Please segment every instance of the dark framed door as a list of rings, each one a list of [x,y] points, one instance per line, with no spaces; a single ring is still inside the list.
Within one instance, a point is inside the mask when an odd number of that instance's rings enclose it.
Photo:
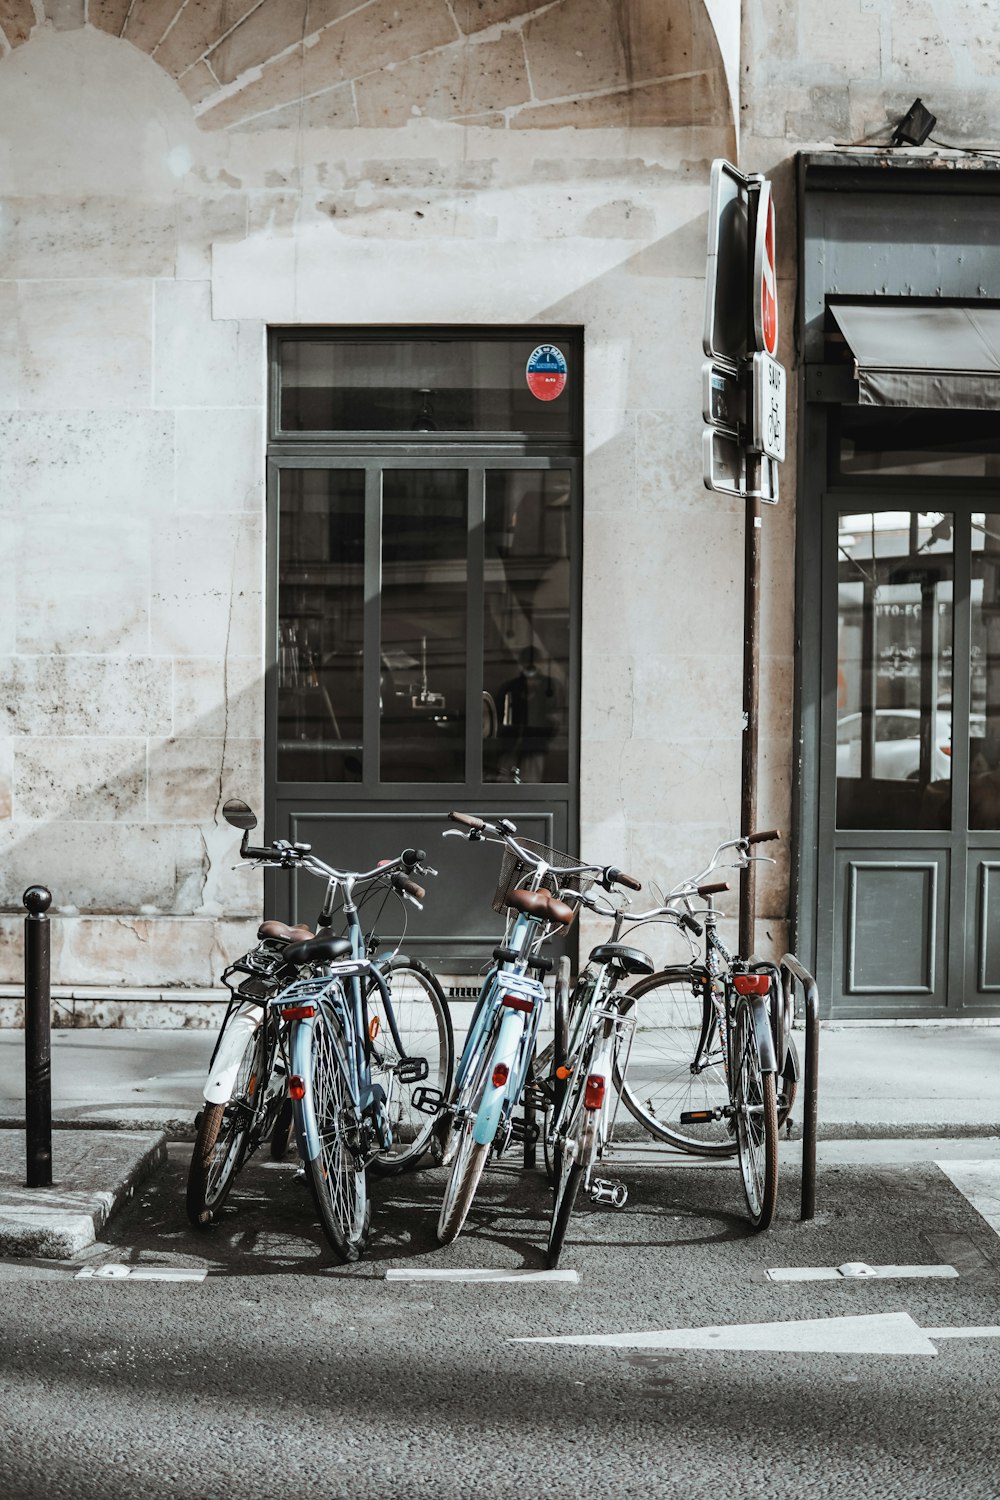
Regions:
[[[830,488],[822,499],[822,695],[820,741],[817,949],[835,1016],[986,1014],[1000,1002],[1000,949],[994,917],[1000,916],[1000,505],[983,486],[923,486],[919,498],[892,483],[887,487]]]
[[[502,924],[490,909],[499,866],[495,851],[441,837],[450,808],[509,815],[524,835],[561,848],[576,844],[579,743],[580,460],[564,451],[517,456],[468,443],[432,446],[385,443],[323,453],[274,453],[269,464],[269,660],[267,704],[268,827],[284,837],[308,842],[335,866],[366,867],[410,844],[424,848],[441,876],[431,884],[424,912],[407,909],[406,946],[455,972],[478,967]],[[314,920],[319,894],[314,881],[274,877],[269,898],[297,920]]]

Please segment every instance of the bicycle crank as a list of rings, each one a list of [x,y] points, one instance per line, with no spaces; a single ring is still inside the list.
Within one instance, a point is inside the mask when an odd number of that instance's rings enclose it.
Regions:
[[[617,1180],[593,1178],[590,1182],[589,1189],[591,1200],[594,1204],[601,1204],[620,1209],[626,1205],[628,1197],[628,1190],[625,1184]]]

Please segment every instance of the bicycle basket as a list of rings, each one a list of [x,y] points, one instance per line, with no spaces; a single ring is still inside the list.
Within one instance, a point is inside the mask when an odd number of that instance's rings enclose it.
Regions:
[[[578,863],[578,859],[536,841],[525,838],[518,840],[526,851],[537,855],[537,860],[556,867],[546,872],[540,887],[555,895],[561,888],[585,893],[597,878],[597,872],[565,875],[560,873],[560,868]],[[503,914],[509,903],[510,893],[535,874],[536,865],[525,861],[511,849],[506,848],[502,858],[499,877],[492,905],[497,914]]]

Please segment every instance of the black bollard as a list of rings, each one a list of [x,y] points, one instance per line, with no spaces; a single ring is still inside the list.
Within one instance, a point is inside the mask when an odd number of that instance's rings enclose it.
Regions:
[[[52,1184],[50,929],[47,912],[52,900],[51,894],[44,886],[32,886],[26,890],[22,899],[28,914],[25,920],[25,1099],[27,1167],[27,1187],[46,1187]]]

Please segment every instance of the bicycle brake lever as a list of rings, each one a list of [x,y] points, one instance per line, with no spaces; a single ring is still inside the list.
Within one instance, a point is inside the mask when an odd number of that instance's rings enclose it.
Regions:
[[[439,872],[434,868],[426,864],[423,864],[416,867],[424,874],[432,876],[437,876]]]
[[[419,910],[424,910],[423,903],[412,896],[405,892],[400,892],[400,894],[404,900],[411,902]]]

